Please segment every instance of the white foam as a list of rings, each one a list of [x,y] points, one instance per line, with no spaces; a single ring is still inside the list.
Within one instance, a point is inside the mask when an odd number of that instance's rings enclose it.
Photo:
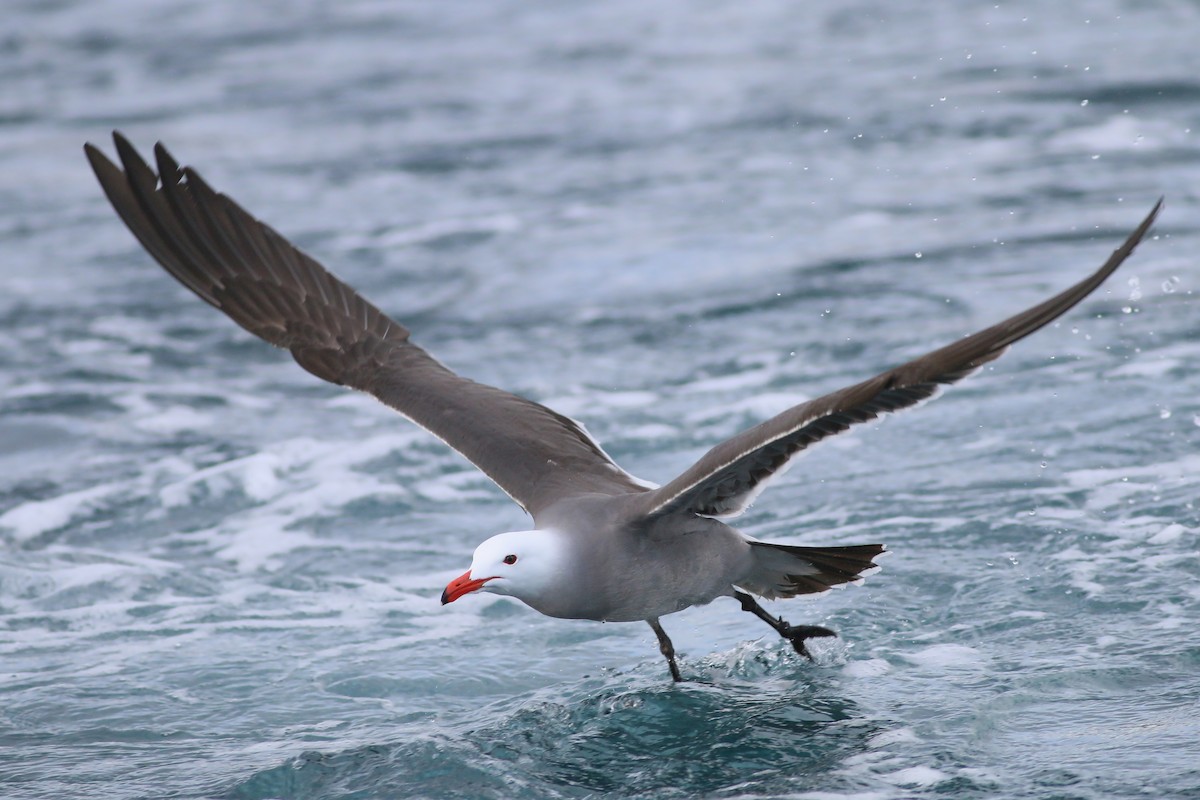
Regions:
[[[757,392],[741,398],[728,401],[724,400],[689,413],[684,417],[688,422],[695,423],[729,419],[742,414],[760,420],[765,420],[809,399],[795,392]]]
[[[844,666],[842,672],[849,677],[860,678],[876,677],[885,674],[891,670],[891,665],[886,661],[882,659],[871,659],[860,661],[851,661]]]
[[[416,482],[411,487],[414,492],[425,498],[439,502],[454,503],[469,501],[485,500],[495,496],[495,489],[489,480],[473,468],[469,468],[456,472],[443,474]]]
[[[144,474],[149,484],[159,484],[158,497],[165,510],[187,504],[203,496],[211,498],[239,492],[255,504],[249,508],[232,513],[211,528],[188,535],[216,545],[218,554],[234,562],[241,570],[252,571],[264,567],[297,547],[324,546],[322,541],[294,529],[300,520],[337,515],[347,504],[366,498],[410,497],[412,493],[403,483],[380,479],[360,466],[409,447],[421,434],[414,430],[351,441],[336,440],[325,441],[302,437],[271,444],[262,451],[191,472],[180,471],[178,464],[164,462],[151,465]],[[460,500],[486,493],[487,479],[466,470],[419,481],[428,494]],[[459,482],[480,485],[478,494],[454,489]],[[164,472],[171,478],[162,484]]]
[[[1009,444],[1009,440],[1004,436],[993,434],[986,434],[960,445],[962,449],[967,451],[982,450],[993,452],[1000,450]]]
[[[1087,490],[1086,508],[1092,511],[1109,509],[1125,504],[1127,500],[1153,487],[1158,487],[1156,493],[1170,489],[1200,487],[1200,454],[1192,453],[1170,461],[1162,461],[1111,468],[1082,469],[1063,473],[1063,477],[1070,487]]]
[[[788,796],[801,800],[893,800],[896,796],[894,792],[869,791],[861,792],[834,792],[817,791],[807,792]]]
[[[395,230],[374,238],[362,238],[342,237],[355,246],[380,247],[392,247],[417,244],[459,235],[480,233],[489,234],[507,233],[519,230],[522,226],[520,219],[512,214],[498,214],[490,216],[468,217],[429,221],[403,230]]]
[[[309,500],[296,505],[315,511],[319,502],[334,501],[341,496],[346,502],[372,494],[393,495],[403,490],[398,485],[379,481],[370,474],[354,469],[359,465],[390,454],[411,444],[416,434],[408,433],[374,437],[364,441],[323,441],[302,437],[272,444],[268,449],[198,470],[166,485],[159,492],[161,503],[170,508],[187,502],[202,488],[213,495],[222,495],[232,491],[240,491],[253,500],[264,502],[283,499],[305,488],[304,494]]]
[[[851,213],[837,219],[834,223],[832,229],[836,234],[840,233],[848,235],[854,233],[861,233],[865,231],[873,231],[882,227],[889,227],[897,224],[897,216],[893,214],[877,210],[871,210]]]
[[[1088,513],[1082,509],[1077,508],[1046,506],[1040,506],[1036,509],[1038,518],[1044,522],[1048,521],[1059,522],[1072,522],[1088,518]],[[1059,497],[1061,493],[1058,487],[1044,493],[1051,497]],[[1029,509],[1023,509],[1017,512],[1016,517],[1021,520],[1029,515]]]
[[[198,411],[191,407],[176,405],[151,415],[135,417],[134,424],[139,430],[160,434],[171,434],[191,430],[200,430],[212,427],[215,418],[210,414]]]
[[[949,774],[928,766],[914,766],[879,776],[885,780],[896,785],[925,787],[934,785],[949,779]]]
[[[985,663],[986,659],[978,650],[964,645],[947,643],[933,645],[917,652],[900,654],[903,658],[923,668],[940,670],[947,669],[963,669],[980,667]]]
[[[968,767],[963,767],[958,770],[958,774],[971,780],[976,783],[987,784],[991,784],[998,787],[1002,783],[1000,777],[995,773],[987,769]]]
[[[1177,359],[1166,357],[1148,358],[1133,360],[1105,372],[1105,378],[1120,377],[1133,377],[1160,378],[1181,366],[1181,362]]]
[[[594,396],[600,404],[612,408],[639,408],[651,406],[660,400],[660,396],[657,392],[645,391],[614,391],[612,392],[599,392]]]
[[[697,379],[687,384],[686,388],[689,393],[708,392],[734,392],[748,391],[768,384],[771,379],[777,375],[779,371],[777,367],[760,367],[726,375]],[[779,409],[775,413],[799,401],[792,394],[793,400]]]
[[[1174,630],[1180,628],[1189,623],[1188,608],[1177,603],[1171,602],[1161,602],[1156,605],[1155,610],[1162,617],[1151,627],[1162,630]]]
[[[904,727],[882,732],[871,737],[867,743],[870,748],[880,748],[900,743],[913,743],[921,740],[912,729],[907,727]]]
[[[222,495],[239,488],[249,497],[261,501],[266,501],[277,495],[282,488],[278,473],[284,466],[281,456],[274,453],[256,453],[249,456],[230,460],[195,472],[182,479],[168,484],[159,491],[160,503],[169,508],[184,505],[191,501],[197,490],[202,487],[213,495]]]
[[[248,572],[266,567],[279,557],[306,546],[316,546],[321,543],[312,536],[302,531],[289,530],[290,515],[256,515],[253,525],[232,533],[229,543],[221,547],[217,552],[218,557],[235,562],[240,570]]]
[[[634,441],[672,440],[680,436],[680,429],[663,423],[649,423],[640,425],[629,425],[623,427],[620,436],[623,440]]]
[[[44,533],[64,527],[76,518],[91,512],[105,500],[119,492],[121,487],[117,484],[110,483],[66,493],[50,499],[24,502],[0,515],[0,529],[7,528],[17,542],[26,542]]]
[[[1070,585],[1084,592],[1087,597],[1091,597],[1104,593],[1104,587],[1092,578],[1101,570],[1098,560],[1076,547],[1072,547],[1050,556],[1054,560],[1067,562],[1064,568],[1069,576]]]
[[[1117,114],[1096,125],[1069,130],[1053,136],[1047,144],[1049,149],[1060,152],[1075,152],[1082,151],[1088,154],[1156,150],[1175,145],[1191,145],[1190,138],[1185,130],[1178,125],[1166,120],[1143,120],[1131,114]]]
[[[1170,543],[1176,541],[1186,533],[1192,533],[1192,531],[1183,525],[1178,523],[1171,523],[1162,528],[1159,532],[1150,537],[1146,542],[1158,545]]]
[[[554,396],[543,399],[541,402],[555,411],[578,421],[583,417],[597,418],[603,415],[597,413],[597,409],[632,409],[651,408],[662,401],[662,396],[659,392],[643,391],[606,391],[593,387],[579,387],[576,393]]]

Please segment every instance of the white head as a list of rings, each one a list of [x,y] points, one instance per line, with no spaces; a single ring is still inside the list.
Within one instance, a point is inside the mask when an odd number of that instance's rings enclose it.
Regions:
[[[513,596],[530,604],[569,580],[566,550],[566,543],[560,535],[550,529],[501,533],[488,539],[475,550],[470,570],[449,583],[442,594],[442,604],[447,604],[467,594],[481,590],[497,594]]]

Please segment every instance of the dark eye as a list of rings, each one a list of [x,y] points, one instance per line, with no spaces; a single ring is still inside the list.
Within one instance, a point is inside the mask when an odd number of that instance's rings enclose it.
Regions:
[[[518,559],[516,555],[511,554],[504,557],[503,562],[508,565],[512,565],[516,563]]]

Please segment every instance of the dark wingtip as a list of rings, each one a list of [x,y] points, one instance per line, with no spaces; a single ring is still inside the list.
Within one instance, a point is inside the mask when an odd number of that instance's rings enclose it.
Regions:
[[[1112,254],[1109,259],[1101,268],[1097,274],[1101,276],[1100,280],[1105,279],[1120,266],[1123,261],[1131,255],[1144,238],[1154,224],[1165,203],[1165,196],[1161,196],[1144,219],[1139,225]]]
[[[104,164],[112,164],[111,160],[106,157],[101,149],[89,141],[84,143],[83,148],[85,155],[94,168],[97,163]],[[123,147],[132,149],[128,139],[118,130],[113,130],[112,134],[114,142],[117,147],[118,151]]]
[[[1165,206],[1165,195],[1161,195],[1158,199],[1148,216],[1151,222],[1153,222]]]
[[[162,164],[169,164],[174,168],[169,171],[178,172],[178,162],[173,156],[163,143],[160,141],[155,143],[154,148],[154,153],[157,161],[160,166],[160,173]]]
[[[1150,217],[1153,222],[1165,207],[1165,195],[1158,198],[1158,200],[1150,213]]]
[[[160,179],[165,187],[168,182],[177,183],[181,176],[178,163],[166,148],[161,141],[154,144],[154,153]]]
[[[89,164],[100,183],[103,187],[106,181],[115,178],[120,179],[121,171],[104,153],[101,149],[87,141],[83,147],[84,152]]]
[[[1165,205],[1165,196],[1161,196],[1142,222],[1129,238],[1128,244],[1135,245],[1141,241],[1156,221],[1158,216]]]
[[[99,148],[94,145],[90,142],[85,142],[83,147],[84,154],[95,172],[98,164],[111,163]]]
[[[129,179],[136,184],[142,181],[150,181],[157,182],[157,176],[130,141],[118,131],[114,131],[113,136],[119,158]]]

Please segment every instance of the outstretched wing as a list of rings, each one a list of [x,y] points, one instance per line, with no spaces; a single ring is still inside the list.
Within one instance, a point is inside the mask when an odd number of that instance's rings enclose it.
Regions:
[[[730,517],[742,513],[773,477],[780,475],[793,457],[815,442],[887,413],[907,408],[933,396],[941,385],[955,383],[1003,354],[1008,346],[1050,323],[1090,294],[1130,255],[1152,225],[1163,204],[1161,199],[1141,224],[1095,273],[1050,299],[1011,318],[870,379],[794,407],[719,444],[676,479],[638,500],[641,509],[648,517],[681,511],[711,517]]]
[[[158,175],[121,134],[113,133],[123,171],[89,143],[84,152],[115,210],[147,251],[177,280],[251,333],[290,352],[303,368],[320,378],[370,393],[442,440],[473,463],[533,516],[562,497],[587,492],[618,494],[646,491],[646,486],[616,466],[578,423],[527,399],[458,376],[409,340],[409,331],[383,313],[268,226],[262,223],[225,195],[217,193],[191,168],[182,169],[160,143],[155,147]]]

